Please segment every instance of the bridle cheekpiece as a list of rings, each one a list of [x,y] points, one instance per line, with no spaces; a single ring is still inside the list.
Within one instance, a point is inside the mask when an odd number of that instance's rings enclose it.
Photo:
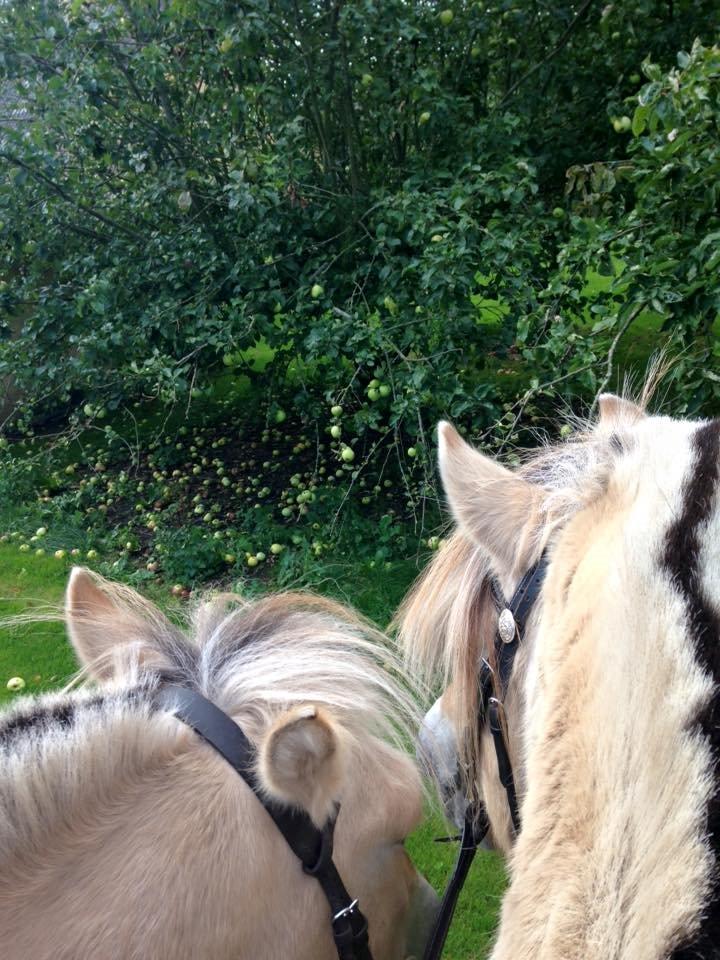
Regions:
[[[497,762],[499,780],[505,789],[515,836],[519,834],[521,825],[513,771],[507,741],[507,725],[503,706],[516,655],[524,637],[528,618],[542,588],[548,564],[548,555],[545,551],[538,561],[522,577],[511,599],[507,601],[496,578],[490,578],[490,589],[498,614],[494,644],[495,670],[486,657],[481,658],[479,670],[478,725],[481,733],[486,723],[492,736]],[[468,802],[460,841],[458,856],[424,955],[424,960],[438,960],[441,955],[459,895],[478,847],[491,827],[484,807]]]

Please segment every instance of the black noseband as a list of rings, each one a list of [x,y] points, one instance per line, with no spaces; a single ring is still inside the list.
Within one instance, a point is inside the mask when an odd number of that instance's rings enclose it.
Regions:
[[[304,872],[318,881],[329,904],[333,938],[340,960],[372,960],[368,938],[368,924],[358,905],[349,895],[332,859],[334,830],[339,807],[335,815],[320,831],[312,822],[307,813],[274,803],[265,796],[260,787],[255,773],[256,751],[240,727],[225,713],[195,690],[177,685],[167,684],[160,687],[155,696],[156,705],[171,711],[216,750],[245,781],[269,815],[302,865]]]

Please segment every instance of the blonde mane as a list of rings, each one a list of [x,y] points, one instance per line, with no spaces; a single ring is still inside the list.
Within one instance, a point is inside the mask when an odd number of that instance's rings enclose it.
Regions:
[[[478,666],[481,656],[494,663],[493,640],[498,616],[491,593],[492,561],[488,552],[457,527],[414,585],[400,607],[394,621],[410,672],[429,685],[452,690],[448,707],[459,737],[459,756],[469,794],[476,799],[479,778],[480,732],[476,719],[478,708]],[[564,442],[543,445],[525,453],[516,474],[539,490],[538,524],[528,532],[528,566],[537,560],[557,529],[565,525],[572,516],[597,497],[606,484],[615,459],[625,451],[628,441],[623,430],[634,422],[632,412],[629,420],[623,420],[628,411],[623,409],[613,423],[613,430],[601,430],[580,418],[572,418],[573,431]],[[637,400],[628,400],[628,409],[645,410],[662,373],[652,371]]]
[[[505,896],[492,960],[563,957],[567,960],[657,960],[682,956],[715,957],[720,939],[720,726],[720,419],[695,421],[645,413],[648,390],[640,405],[606,393],[598,398],[599,417],[562,443],[539,450],[513,472],[470,446],[449,423],[438,428],[439,469],[458,530],[430,566],[401,610],[401,634],[411,663],[445,684],[442,696],[426,717],[422,745],[438,768],[445,808],[458,820],[466,814],[463,794],[470,793],[486,811],[491,842],[509,856],[510,885]],[[500,753],[496,758],[487,719],[478,715],[479,657],[490,659],[501,642],[489,579],[507,598],[548,547],[542,587],[517,643],[510,678],[497,693],[519,804],[518,826],[511,822]]]
[[[250,738],[255,741],[282,711],[295,704],[312,703],[328,709],[344,728],[349,744],[357,750],[369,734],[406,749],[418,726],[417,691],[405,681],[398,658],[383,635],[343,605],[310,594],[284,593],[252,601],[226,594],[196,607],[185,631],[174,625],[132,590],[97,578],[115,606],[129,612],[128,642],[113,654],[114,679],[100,688],[88,685],[31,699],[25,697],[0,717],[0,861],[8,865],[13,855],[25,862],[42,856],[47,837],[66,829],[76,804],[110,800],[131,783],[155,775],[178,754],[182,732],[170,714],[155,711],[153,693],[161,679],[191,686],[239,721]],[[102,631],[104,609],[91,614]],[[108,741],[123,748],[107,751]],[[92,760],[91,782],[85,772]],[[100,674],[103,665],[98,661],[93,665]],[[115,626],[108,615],[107,630]]]

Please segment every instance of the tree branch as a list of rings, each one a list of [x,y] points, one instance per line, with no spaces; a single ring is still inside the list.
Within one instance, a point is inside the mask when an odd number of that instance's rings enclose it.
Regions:
[[[68,191],[54,180],[16,156],[5,151],[0,151],[0,158],[4,159],[26,171],[31,176],[45,183],[50,187],[63,199],[81,211],[98,220],[113,230],[119,230],[135,239],[141,239],[134,231],[122,224],[112,220],[100,212],[75,199]]]
[[[538,63],[512,85],[498,103],[497,108],[503,107],[515,91],[552,59],[564,48],[573,32],[588,12],[594,0],[585,0],[575,17],[561,36],[555,47]]]
[[[598,396],[604,392],[607,387],[611,377],[615,351],[621,339],[638,316],[646,306],[646,302],[642,301],[632,309],[623,323],[617,332],[609,348],[607,358],[605,375],[596,393],[590,413],[591,417],[596,408],[598,400]]]

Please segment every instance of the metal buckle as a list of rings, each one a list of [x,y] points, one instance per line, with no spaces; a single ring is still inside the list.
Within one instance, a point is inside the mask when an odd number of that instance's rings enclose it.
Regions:
[[[337,921],[346,917],[354,913],[358,905],[358,899],[354,899],[350,904],[339,911],[332,917],[332,921],[333,925]]]
[[[502,726],[503,706],[500,700],[493,696],[489,700],[489,717],[488,721],[491,732],[496,733],[502,733]]]

